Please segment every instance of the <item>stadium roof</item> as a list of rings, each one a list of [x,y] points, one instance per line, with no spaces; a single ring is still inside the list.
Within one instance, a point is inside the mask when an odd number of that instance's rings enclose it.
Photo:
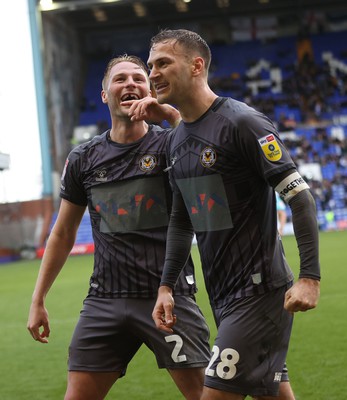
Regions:
[[[208,20],[212,18],[227,18],[241,16],[276,15],[295,18],[310,10],[317,12],[322,11],[333,14],[346,13],[347,5],[345,0],[143,0],[139,1],[135,0],[58,0],[53,2],[53,8],[52,12],[61,14],[81,33],[88,31],[103,31],[109,29],[115,30],[137,26],[155,26],[193,20]]]

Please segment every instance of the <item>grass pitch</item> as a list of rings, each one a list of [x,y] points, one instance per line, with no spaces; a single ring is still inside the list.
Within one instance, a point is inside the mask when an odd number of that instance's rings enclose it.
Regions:
[[[49,344],[44,345],[33,341],[26,329],[26,324],[31,297],[39,266],[39,260],[23,261],[0,265],[0,280],[1,284],[0,297],[1,332],[0,349],[0,400],[62,400],[65,392],[66,378],[67,348],[85,296],[87,292],[89,279],[92,271],[92,256],[75,256],[70,257],[47,297],[46,305],[50,314],[51,334]],[[297,400],[341,400],[346,397],[344,387],[347,380],[347,371],[345,364],[347,353],[347,321],[346,317],[347,305],[346,283],[347,279],[347,231],[320,233],[321,264],[322,270],[321,298],[317,309],[302,313],[296,314],[288,358],[287,360],[292,384]],[[126,377],[119,380],[106,399],[167,400],[183,399],[165,370],[158,370],[152,353],[144,346],[131,362]],[[202,280],[197,250],[193,247],[193,253],[197,266],[197,278],[200,289],[197,296],[197,300],[207,319],[211,330],[211,344],[215,336],[216,331]],[[287,258],[296,276],[298,275],[298,254],[294,237],[290,236],[283,238]]]

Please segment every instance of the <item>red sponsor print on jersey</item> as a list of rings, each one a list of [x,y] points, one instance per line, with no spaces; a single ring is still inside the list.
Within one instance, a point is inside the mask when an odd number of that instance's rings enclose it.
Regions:
[[[134,196],[136,206],[140,205],[141,202],[145,196],[144,194],[138,194]]]
[[[166,188],[163,182],[163,177],[155,177],[126,180],[104,185],[98,185],[92,188],[92,203],[96,211],[100,216],[100,231],[104,233],[136,231],[135,230],[149,229],[167,226],[169,214],[167,205]]]
[[[225,190],[224,183],[221,175],[215,174],[188,178],[176,179],[177,186],[182,194],[194,228],[196,232],[213,231],[228,229],[233,227],[229,205]]]
[[[146,203],[146,209],[147,211],[150,210],[155,203],[155,200],[152,198],[150,198]]]
[[[110,212],[111,210],[118,215],[129,215],[130,209],[135,207],[136,208],[140,207],[143,203],[146,211],[148,211],[156,204],[158,199],[152,198],[146,199],[144,194],[137,194],[130,199],[130,207],[129,211],[124,208],[120,207],[114,202],[101,202],[95,206],[95,210],[99,213],[102,211],[106,212]]]
[[[208,212],[212,212],[211,211],[215,204],[218,204],[222,206],[225,206],[225,202],[218,196],[214,194],[207,198],[207,202],[206,199],[206,194],[204,193],[202,194],[198,194],[197,197],[197,205],[192,205],[191,208],[191,213],[193,214],[197,214],[201,211],[202,211],[205,206],[207,207]]]
[[[136,207],[140,206],[142,202],[145,198],[145,195],[143,194],[138,194],[134,196],[134,200]],[[149,198],[146,202],[146,203],[145,207],[147,211],[155,204],[155,200],[153,198]]]

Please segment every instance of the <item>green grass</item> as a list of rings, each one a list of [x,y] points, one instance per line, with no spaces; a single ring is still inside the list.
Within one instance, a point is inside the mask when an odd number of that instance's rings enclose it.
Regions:
[[[92,268],[92,256],[76,256],[70,258],[56,281],[47,298],[47,307],[50,315],[51,335],[49,344],[45,345],[33,341],[26,329],[26,323],[31,297],[39,266],[39,260],[24,261],[0,265],[0,313],[1,317],[0,364],[0,400],[61,400],[65,392],[66,376],[67,348],[85,296]],[[342,400],[346,398],[344,384],[347,380],[347,372],[345,365],[347,354],[347,320],[346,316],[347,306],[346,282],[347,278],[347,232],[320,233],[320,242],[322,274],[321,298],[317,309],[304,313],[296,314],[289,354],[287,359],[292,385],[298,400]],[[165,370],[158,370],[154,358],[149,350],[142,348],[130,365],[126,377],[118,381],[106,399],[167,400],[181,399],[181,396]],[[215,336],[216,332],[202,280],[200,268],[197,266],[197,277],[200,288],[197,298],[211,328],[211,342]],[[298,272],[298,257],[295,240],[291,235],[283,239],[287,258],[296,276]],[[198,260],[197,250],[193,248],[194,259]]]

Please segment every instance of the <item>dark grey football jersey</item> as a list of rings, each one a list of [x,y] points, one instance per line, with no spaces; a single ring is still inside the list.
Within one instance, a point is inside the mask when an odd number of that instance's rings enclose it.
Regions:
[[[90,282],[90,294],[103,297],[130,297],[143,298],[156,297],[164,263],[167,227],[171,208],[172,195],[167,175],[163,170],[166,166],[165,151],[168,131],[156,126],[150,126],[148,133],[138,141],[128,144],[121,144],[111,141],[108,131],[73,149],[67,158],[61,181],[61,197],[75,204],[88,207],[90,216],[95,248],[94,270]],[[176,292],[179,295],[196,293],[193,265],[190,259],[180,277]]]
[[[277,232],[277,219],[274,190],[267,181],[271,176],[296,167],[280,139],[273,124],[267,117],[244,104],[229,98],[218,98],[207,112],[194,123],[181,122],[170,137],[168,149],[171,183],[175,192],[182,196],[197,237],[206,285],[212,305],[216,307],[222,306],[231,299],[265,292],[281,286],[293,279],[292,273],[286,262]]]

